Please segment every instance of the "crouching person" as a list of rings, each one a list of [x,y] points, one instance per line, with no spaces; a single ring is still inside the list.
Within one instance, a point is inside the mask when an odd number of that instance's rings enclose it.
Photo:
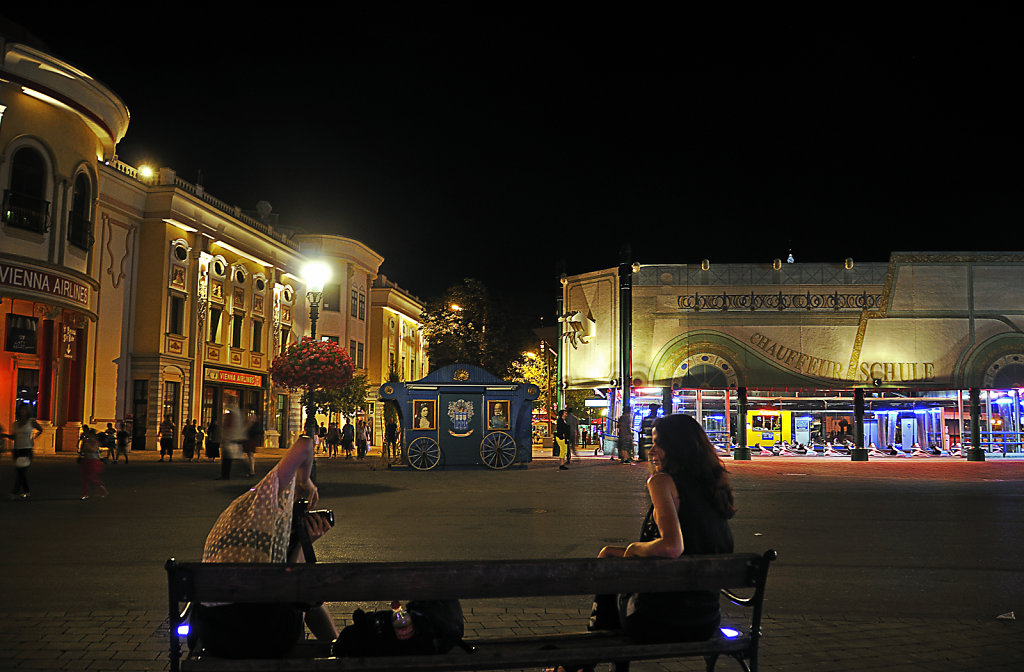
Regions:
[[[293,534],[293,517],[298,517],[310,543],[329,531],[332,521],[321,512],[310,512],[300,517],[293,514],[297,497],[305,497],[310,508],[316,505],[319,492],[310,478],[314,452],[314,439],[300,437],[279,462],[259,483],[232,502],[218,518],[206,540],[202,562],[229,563],[268,563],[305,562],[307,553],[295,539],[306,536]],[[210,655],[229,658],[273,658],[285,656],[293,645],[304,638],[303,620],[317,640],[329,643],[337,637],[338,630],[323,605],[293,604],[228,604],[197,604],[191,622],[197,645]]]

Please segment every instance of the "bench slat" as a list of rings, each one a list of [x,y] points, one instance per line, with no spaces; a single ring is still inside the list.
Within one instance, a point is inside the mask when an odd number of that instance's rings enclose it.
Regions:
[[[752,587],[756,568],[764,561],[757,553],[710,556],[688,556],[676,559],[634,558],[458,562],[372,563],[327,563],[292,565],[181,563],[171,570],[180,580],[171,588],[179,601],[198,600],[206,602],[342,602],[404,599],[479,599],[631,592],[647,592]]]
[[[699,656],[713,653],[726,654],[745,651],[750,645],[750,637],[730,639],[716,638],[708,641],[655,644],[642,644],[621,635],[603,635],[599,633],[585,633],[568,636],[550,635],[533,639],[527,638],[502,642],[485,640],[473,641],[478,647],[476,652],[468,654],[458,650],[442,655],[408,656],[369,658],[337,658],[258,660],[201,659],[182,662],[182,672],[201,672],[207,668],[228,672],[277,672],[307,670],[311,672],[329,671],[346,672],[421,671],[506,669],[550,665],[560,662],[595,663],[615,661]]]

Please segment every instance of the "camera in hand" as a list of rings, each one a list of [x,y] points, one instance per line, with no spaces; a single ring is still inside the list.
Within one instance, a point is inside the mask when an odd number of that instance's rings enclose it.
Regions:
[[[309,533],[304,520],[309,515],[318,516],[326,520],[332,528],[335,523],[334,512],[329,509],[310,510],[308,499],[297,499],[294,503],[293,509],[292,526],[288,553],[289,557],[295,547],[301,545],[307,562],[315,562],[315,555],[312,548],[312,542],[309,537]]]

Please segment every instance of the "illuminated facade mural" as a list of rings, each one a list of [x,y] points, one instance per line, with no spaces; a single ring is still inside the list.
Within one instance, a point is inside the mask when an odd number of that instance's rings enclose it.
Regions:
[[[927,431],[905,439],[908,444],[931,442],[946,446],[968,440],[970,389],[977,389],[983,445],[1020,452],[1020,388],[1024,387],[1024,303],[1015,289],[1024,279],[1024,253],[895,253],[887,263],[700,265],[624,265],[631,288],[631,340],[622,348],[620,268],[566,278],[562,329],[565,382],[569,388],[617,388],[626,356],[635,407],[653,400],[692,411],[699,397],[704,409],[713,406],[735,440],[736,404],[741,391],[762,405],[797,409],[799,397],[830,398],[837,414],[861,393],[869,410],[894,407],[940,414]],[[893,433],[870,428],[864,442],[892,443]],[[833,434],[819,421],[821,440]],[[587,316],[579,326],[571,324],[575,315]],[[927,398],[917,405],[898,399]],[[727,431],[716,426],[723,442]]]

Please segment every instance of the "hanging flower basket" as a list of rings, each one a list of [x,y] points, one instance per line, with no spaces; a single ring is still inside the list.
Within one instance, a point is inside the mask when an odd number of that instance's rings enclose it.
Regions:
[[[291,346],[273,360],[269,372],[275,384],[291,388],[336,390],[348,384],[352,379],[354,368],[350,355],[337,344],[331,341],[321,341],[305,336],[297,343]]]

